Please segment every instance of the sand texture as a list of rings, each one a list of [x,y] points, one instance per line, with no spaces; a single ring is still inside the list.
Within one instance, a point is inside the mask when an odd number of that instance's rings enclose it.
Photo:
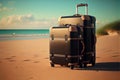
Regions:
[[[98,38],[97,37],[96,54],[97,52],[96,60],[97,58],[96,65],[93,67],[84,68],[82,69],[76,68],[73,70],[67,67],[62,67],[58,65],[56,65],[53,69],[50,65],[49,62],[49,39],[45,39],[27,40],[14,40],[4,41],[0,41],[0,80],[120,80],[120,35],[116,35],[112,36],[102,36]]]

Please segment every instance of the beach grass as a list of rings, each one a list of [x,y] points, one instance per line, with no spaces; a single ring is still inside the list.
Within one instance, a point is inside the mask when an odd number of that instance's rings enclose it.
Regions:
[[[114,31],[119,32],[120,30],[120,20],[118,21],[117,21],[107,24],[104,26],[98,29],[97,30],[97,35],[108,35],[108,31]]]

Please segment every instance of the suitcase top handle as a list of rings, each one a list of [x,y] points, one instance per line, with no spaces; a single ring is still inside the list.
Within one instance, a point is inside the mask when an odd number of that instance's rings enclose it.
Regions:
[[[85,6],[86,8],[85,7],[86,15],[88,15],[88,4],[84,4],[80,3],[82,4],[77,4],[76,9],[76,14],[78,14],[78,7],[82,7]]]

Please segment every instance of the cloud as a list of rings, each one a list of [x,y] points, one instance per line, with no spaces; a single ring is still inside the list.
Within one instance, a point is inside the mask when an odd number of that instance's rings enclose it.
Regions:
[[[14,8],[13,8],[1,7],[0,10],[0,12],[7,11],[11,11],[16,9]]]
[[[12,11],[16,9],[14,8],[4,6],[1,2],[0,4],[0,12]]]
[[[25,15],[13,15],[1,18],[0,23],[0,28],[48,28],[52,26],[57,24],[57,19],[56,18],[50,19],[44,19],[40,18],[42,19],[36,19],[32,14],[29,14]]]

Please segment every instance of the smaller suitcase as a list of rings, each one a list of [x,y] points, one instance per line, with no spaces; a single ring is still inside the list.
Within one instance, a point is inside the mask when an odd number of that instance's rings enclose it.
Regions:
[[[82,35],[78,34],[83,32],[81,31],[80,26],[67,25],[67,26],[52,27],[50,30],[50,54],[51,66],[54,67],[54,64],[64,65],[67,66],[71,66],[72,69],[76,64],[78,65],[82,64],[80,62],[80,57],[82,57],[84,49],[84,45]]]

